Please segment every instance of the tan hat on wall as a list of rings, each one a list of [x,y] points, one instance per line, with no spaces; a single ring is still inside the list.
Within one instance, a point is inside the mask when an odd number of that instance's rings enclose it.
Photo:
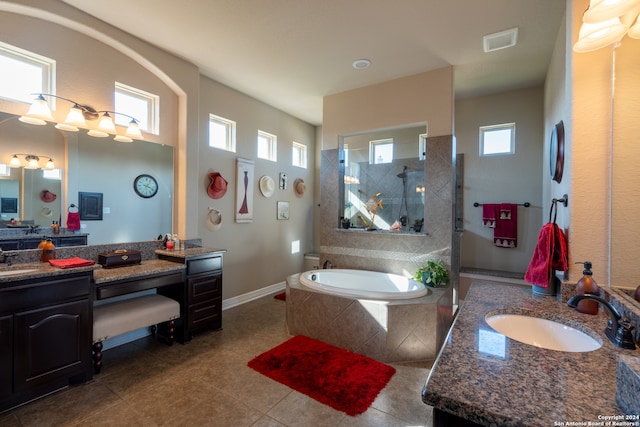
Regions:
[[[293,188],[295,196],[299,198],[301,198],[306,190],[306,184],[305,184],[303,179],[297,178],[294,182]]]
[[[274,193],[275,186],[274,181],[270,176],[265,175],[260,178],[259,182],[259,186],[260,190],[264,197],[268,198],[271,197]]]

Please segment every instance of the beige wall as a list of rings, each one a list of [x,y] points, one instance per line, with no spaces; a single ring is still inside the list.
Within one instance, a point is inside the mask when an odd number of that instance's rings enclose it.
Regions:
[[[453,110],[453,67],[447,67],[440,69],[414,75],[324,97],[323,104],[323,150],[337,148],[339,135],[423,122],[428,121],[428,135],[432,137],[452,134]]]
[[[542,199],[540,182],[543,175],[547,177],[547,168],[541,168],[543,141],[543,87],[535,87],[504,93],[455,101],[455,130],[458,153],[464,153],[464,231],[461,238],[461,263],[463,267],[525,273],[536,243],[542,217],[548,217],[548,202]],[[484,203],[531,203],[530,208],[518,207],[518,246],[514,248],[500,248],[493,245],[493,229],[482,226],[482,208],[473,206],[473,202]],[[479,127],[512,122],[516,124],[515,154],[479,157]]]

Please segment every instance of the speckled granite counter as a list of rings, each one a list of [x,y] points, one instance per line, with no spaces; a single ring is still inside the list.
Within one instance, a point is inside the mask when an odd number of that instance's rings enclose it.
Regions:
[[[17,274],[0,275],[0,287],[9,286],[11,282],[28,279],[34,279],[46,277],[52,277],[77,272],[88,271],[102,268],[98,265],[73,268],[74,269],[63,269],[52,266],[48,263],[22,263],[20,264],[14,264],[9,267],[0,267],[0,273],[5,274],[10,272],[14,272]]]
[[[188,259],[196,257],[213,253],[224,253],[227,251],[224,249],[213,248],[199,247],[194,247],[181,250],[171,250],[159,249],[155,250],[155,254],[176,258]]]
[[[625,413],[616,403],[616,354],[640,358],[640,351],[622,350],[613,346],[604,335],[608,317],[604,314],[593,316],[580,313],[551,297],[533,295],[528,288],[496,284],[478,283],[472,286],[426,383],[422,395],[423,402],[445,413],[449,413],[481,425],[516,426],[553,426],[568,422],[602,422],[602,416],[620,415]],[[486,313],[501,313],[528,314],[557,321],[582,330],[603,343],[601,348],[593,352],[573,353],[542,349],[496,335],[484,319]]]
[[[163,273],[177,272],[185,270],[186,265],[164,260],[153,259],[151,260],[143,260],[140,264],[130,266],[114,268],[99,268],[94,271],[94,280],[97,285],[103,284],[114,281],[125,279],[134,279],[147,276]]]

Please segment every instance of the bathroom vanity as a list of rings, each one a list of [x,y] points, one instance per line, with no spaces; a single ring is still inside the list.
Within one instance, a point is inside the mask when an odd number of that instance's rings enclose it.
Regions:
[[[625,412],[616,402],[616,376],[619,357],[640,357],[640,350],[624,350],[616,347],[603,335],[609,317],[602,312],[594,316],[580,313],[552,297],[533,295],[530,288],[487,283],[475,283],[471,288],[430,373],[422,393],[423,402],[434,407],[434,426],[467,426],[488,425],[511,426],[552,426],[567,422],[603,422],[602,416],[624,416]],[[485,320],[486,314],[498,311],[546,318],[587,332],[603,343],[599,349],[587,352],[568,352],[543,349],[508,338],[494,331]]]
[[[89,381],[92,377],[90,353],[92,326],[92,268],[80,268],[65,272],[54,268],[37,266],[33,271],[15,276],[16,280],[0,282],[0,411],[64,387]]]
[[[158,250],[162,242],[151,241],[126,244],[129,248],[140,250],[144,257],[139,265],[108,269],[96,264],[91,266],[63,269],[35,261],[41,251],[20,251],[15,257],[14,265],[0,267],[0,413],[29,401],[66,387],[91,381],[93,377],[92,355],[93,317],[94,306],[122,298],[153,292],[172,298],[180,304],[180,323],[176,329],[176,339],[182,343],[189,340],[195,331],[221,328],[222,268],[222,249],[191,247],[181,251],[168,251]],[[58,249],[58,258],[78,257],[96,260],[98,253],[111,251],[122,245],[99,245]]]

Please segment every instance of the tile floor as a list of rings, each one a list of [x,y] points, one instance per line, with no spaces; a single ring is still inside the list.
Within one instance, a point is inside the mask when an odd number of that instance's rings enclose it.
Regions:
[[[201,333],[186,345],[174,344],[171,348],[147,338],[105,351],[103,370],[92,383],[68,389],[0,415],[0,427],[25,426],[218,426],[229,427],[252,426],[256,427],[279,426],[431,426],[432,409],[421,402],[421,390],[429,371],[431,363],[393,364],[397,372],[369,409],[358,417],[352,417],[326,406],[256,372],[246,366],[248,360],[290,338],[285,327],[285,303],[269,296],[223,311],[223,330]]]

